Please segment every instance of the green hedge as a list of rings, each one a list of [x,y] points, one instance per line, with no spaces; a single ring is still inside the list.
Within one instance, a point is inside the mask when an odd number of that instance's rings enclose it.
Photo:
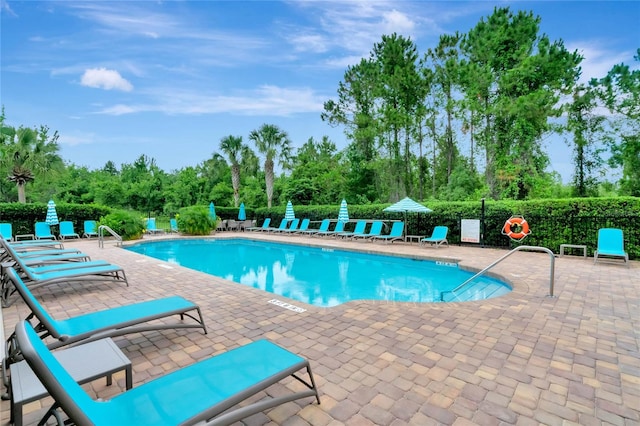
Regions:
[[[37,203],[22,204],[18,203],[0,203],[0,222],[7,222],[12,224],[13,232],[14,235],[28,234],[34,234],[35,223],[45,221],[47,209],[47,204]],[[84,229],[84,220],[98,220],[112,211],[109,207],[97,205],[61,204],[56,206],[57,215],[60,221],[72,221],[76,232],[81,235]]]
[[[541,246],[546,247],[557,253],[561,244],[585,244],[588,248],[588,254],[592,256],[597,244],[597,230],[606,227],[619,228],[623,230],[625,238],[625,247],[631,259],[640,259],[640,197],[618,197],[614,198],[590,198],[524,201],[486,201],[484,216],[484,246],[509,248],[519,245],[500,233],[506,220],[512,215],[523,215],[531,227],[531,235],[522,240],[521,244]],[[411,235],[430,235],[434,226],[443,225],[450,227],[449,240],[451,244],[460,244],[460,219],[480,219],[482,214],[482,202],[443,202],[429,201],[422,203],[434,211],[427,214],[407,213],[407,233]],[[14,235],[33,233],[35,221],[45,221],[47,204],[2,203],[0,207],[0,222],[12,222]],[[72,220],[78,233],[82,232],[84,220],[98,220],[112,211],[107,206],[59,204],[57,208],[59,220]],[[391,204],[348,205],[350,219],[404,220],[403,213],[387,213],[382,210]],[[315,228],[323,218],[337,218],[339,207],[338,202],[334,205],[293,206],[297,217],[311,219]],[[267,216],[272,219],[272,226],[277,226],[285,215],[285,205],[270,208],[246,208],[247,219],[256,219],[259,227]],[[239,209],[228,207],[216,207],[216,214],[222,219],[237,219]]]
[[[484,242],[485,246],[509,248],[522,244],[546,247],[558,254],[560,244],[587,244],[589,256],[592,256],[597,244],[597,230],[606,227],[619,228],[623,230],[625,238],[625,247],[631,259],[640,259],[640,197],[617,197],[615,198],[584,198],[552,200],[518,201],[485,201],[484,224]],[[460,219],[482,219],[482,202],[450,202],[430,201],[422,203],[434,211],[427,214],[407,213],[407,234],[412,235],[430,235],[435,226],[444,225],[450,227],[449,240],[451,244],[460,244]],[[391,204],[348,205],[350,219],[404,220],[404,213],[387,213],[382,210]],[[504,223],[513,215],[523,215],[531,227],[531,234],[519,243],[514,242],[501,233]],[[339,207],[337,202],[335,205],[312,206],[294,206],[296,217],[309,218],[317,224],[324,218],[337,218]],[[259,227],[266,217],[271,217],[272,226],[277,226],[284,216],[286,206],[278,206],[270,209],[260,208],[253,210],[247,209],[247,218],[256,220]],[[229,209],[229,218],[237,217],[237,209]]]

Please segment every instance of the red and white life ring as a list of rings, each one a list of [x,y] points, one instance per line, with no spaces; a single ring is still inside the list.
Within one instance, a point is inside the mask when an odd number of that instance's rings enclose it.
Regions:
[[[505,223],[502,232],[505,236],[506,235],[512,239],[517,241],[521,240],[531,233],[529,226],[526,220],[522,217],[510,217]]]

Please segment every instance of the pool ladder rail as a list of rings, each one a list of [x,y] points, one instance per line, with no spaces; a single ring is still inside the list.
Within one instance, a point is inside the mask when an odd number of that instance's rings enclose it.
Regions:
[[[116,242],[116,246],[122,246],[122,237],[113,230],[113,229],[106,225],[100,225],[98,228],[98,238],[99,246],[100,248],[104,248],[104,232],[106,231],[114,238]]]
[[[440,294],[440,298],[444,303],[445,294],[453,294],[454,296],[453,300],[457,299],[456,293],[481,275],[483,275],[489,270],[516,252],[524,250],[532,251],[547,252],[550,256],[550,284],[548,297],[554,297],[555,260],[555,255],[551,250],[545,247],[533,246],[520,246],[513,249],[470,278],[465,281],[454,289],[450,291],[445,291]]]

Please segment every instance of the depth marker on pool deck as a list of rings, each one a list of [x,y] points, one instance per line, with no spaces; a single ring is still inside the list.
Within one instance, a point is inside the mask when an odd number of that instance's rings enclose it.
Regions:
[[[302,308],[296,306],[283,301],[281,301],[277,299],[272,299],[267,302],[276,305],[295,312],[301,313],[306,312],[306,309]]]

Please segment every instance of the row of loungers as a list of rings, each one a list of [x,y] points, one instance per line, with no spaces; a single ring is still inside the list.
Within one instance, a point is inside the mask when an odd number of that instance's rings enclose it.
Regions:
[[[246,230],[251,231],[286,234],[303,235],[314,237],[331,237],[356,240],[383,241],[390,243],[396,241],[404,241],[405,222],[401,221],[394,221],[388,234],[382,234],[384,222],[375,220],[374,221],[360,220],[356,221],[354,230],[349,232],[344,230],[345,222],[341,221],[336,221],[334,229],[329,229],[333,221],[329,219],[322,220],[318,229],[309,229],[310,221],[308,218],[303,219],[281,220],[279,228],[270,227],[270,218],[266,218],[261,227],[253,227]],[[420,240],[420,244],[432,244],[437,247],[443,244],[448,244],[447,238],[448,228],[444,226],[435,226],[433,234]],[[372,224],[367,232],[366,230],[368,223]]]
[[[11,398],[11,424],[22,425],[21,403],[15,403],[13,383],[22,383],[17,376],[24,373],[24,367],[12,368],[24,362],[40,382],[48,394],[56,401],[45,414],[40,424],[44,424],[53,416],[58,423],[105,425],[122,424],[151,425],[196,424],[204,421],[208,424],[229,424],[254,414],[300,398],[314,397],[320,403],[319,394],[308,361],[267,340],[259,340],[198,362],[130,389],[132,380],[128,377],[127,390],[106,400],[93,400],[76,380],[82,382],[73,366],[85,364],[86,360],[63,363],[58,355],[70,355],[74,349],[131,333],[180,328],[200,328],[206,335],[207,331],[199,305],[179,296],[170,296],[88,313],[60,320],[54,319],[31,291],[45,284],[80,280],[81,275],[87,280],[108,279],[128,283],[121,268],[98,260],[94,261],[78,250],[64,248],[61,243],[49,242],[44,245],[33,243],[12,243],[2,240],[3,296],[17,293],[31,313],[16,324],[15,331],[5,342],[5,354],[2,364],[3,381]],[[239,403],[290,376],[307,385],[304,390],[273,396],[237,408]],[[17,389],[22,397],[29,390]],[[177,317],[177,321],[166,321],[170,317]]]

